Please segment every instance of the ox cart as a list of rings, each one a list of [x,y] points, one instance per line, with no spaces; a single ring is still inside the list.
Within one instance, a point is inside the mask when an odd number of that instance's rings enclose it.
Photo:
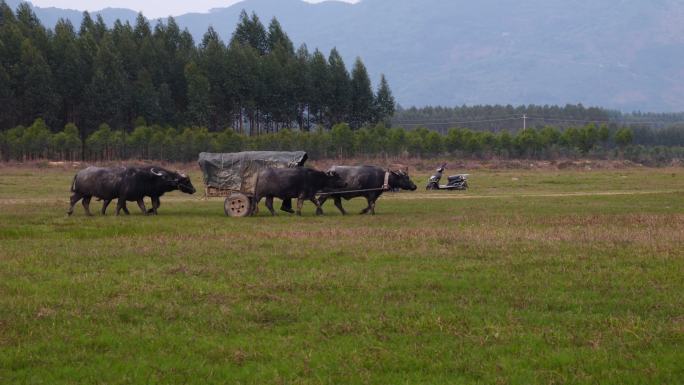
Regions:
[[[302,151],[292,152],[258,151],[251,152],[229,153],[199,153],[199,165],[203,173],[206,197],[225,197],[224,207],[225,214],[232,217],[244,217],[252,214],[256,206],[255,191],[259,173],[265,168],[291,168],[303,166],[308,158],[307,153]]]

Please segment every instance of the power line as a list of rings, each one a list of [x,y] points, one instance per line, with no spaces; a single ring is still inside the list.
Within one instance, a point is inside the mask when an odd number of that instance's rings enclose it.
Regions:
[[[534,116],[528,116],[529,119],[533,119],[550,121],[569,122],[591,122],[606,123],[610,123],[613,122],[609,120],[589,119],[568,119],[550,118]]]
[[[394,122],[400,122],[411,123],[415,122],[422,123],[454,123],[446,119],[398,119]],[[498,116],[491,119],[520,119],[521,115],[509,115],[505,116]],[[471,121],[463,121],[466,122],[479,122],[482,120],[473,120]]]
[[[612,123],[625,125],[634,124],[649,124],[653,125],[662,124],[674,124],[674,122],[652,121],[636,121],[622,120],[624,121],[615,120],[585,119],[587,120],[575,119],[564,119],[552,118],[540,117],[528,116],[528,119],[533,119],[549,121],[576,123]]]
[[[428,122],[418,123],[410,123],[406,124],[401,122],[402,121],[397,121],[393,122],[400,126],[421,126],[428,125],[432,126],[439,125],[452,125],[474,123],[496,122],[503,121],[509,121],[520,120],[520,116],[515,118],[495,119],[481,120],[465,121],[443,122],[436,122],[432,123]]]

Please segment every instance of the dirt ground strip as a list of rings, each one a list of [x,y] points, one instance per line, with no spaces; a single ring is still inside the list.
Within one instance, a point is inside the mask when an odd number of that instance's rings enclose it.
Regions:
[[[509,198],[544,198],[598,196],[622,196],[643,195],[683,193],[684,191],[680,190],[653,190],[651,191],[608,191],[586,192],[549,193],[497,194],[473,195],[463,195],[458,192],[446,193],[408,193],[404,192],[396,193],[385,193],[381,199],[402,200],[441,199],[447,200],[456,199],[476,199]],[[45,198],[23,198],[19,199],[13,198],[0,198],[0,205],[44,204],[69,204],[68,198],[63,199]],[[220,201],[225,198],[207,198],[203,196],[197,197],[174,196],[162,198],[168,202]]]

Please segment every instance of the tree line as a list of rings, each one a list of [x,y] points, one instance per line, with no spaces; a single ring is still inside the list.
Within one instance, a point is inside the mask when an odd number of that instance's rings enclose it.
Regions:
[[[306,150],[313,158],[390,157],[416,157],[429,158],[446,156],[470,158],[527,158],[548,159],[564,157],[609,157],[619,153],[645,154],[643,148],[634,145],[634,132],[629,128],[612,129],[606,125],[597,126],[593,124],[563,129],[550,126],[520,130],[516,132],[502,131],[496,133],[488,131],[476,131],[466,128],[451,128],[444,134],[425,128],[409,130],[399,127],[387,127],[382,123],[355,129],[345,123],[337,124],[330,130],[319,127],[310,131],[283,129],[276,132],[253,136],[238,133],[231,129],[212,131],[206,128],[177,128],[140,124],[130,132],[103,124],[82,141],[78,126],[69,123],[62,131],[53,132],[43,119],[38,119],[28,127],[20,126],[0,132],[0,159],[5,160],[26,161],[44,159],[74,161],[83,159],[87,161],[109,161],[135,159],[187,162],[196,160],[199,152],[234,152],[250,150]],[[671,147],[670,150],[656,150],[667,156],[684,157],[683,147]]]
[[[568,104],[564,106],[550,105],[536,105],[532,104],[519,106],[505,105],[480,105],[451,107],[433,106],[404,108],[399,105],[395,114],[392,119],[392,123],[406,127],[413,127],[422,126],[444,132],[454,125],[459,125],[478,130],[484,130],[521,129],[525,126],[542,127],[546,125],[551,125],[561,128],[571,127],[586,123],[607,124],[614,127],[621,126],[639,127],[657,130],[684,123],[684,113],[647,113],[637,112],[627,113],[596,107],[586,107],[581,104]]]
[[[134,26],[117,20],[109,29],[100,16],[94,19],[86,12],[79,28],[75,28],[69,20],[60,20],[52,30],[44,27],[28,4],[20,4],[15,13],[4,1],[0,1],[0,129],[31,125],[39,117],[51,128],[63,128],[70,124],[77,125],[83,142],[104,123],[116,130],[132,131],[140,120],[153,125],[180,127],[205,127],[211,132],[232,128],[238,133],[251,135],[276,132],[285,127],[307,130],[318,125],[328,128],[340,122],[347,122],[354,128],[387,120],[394,113],[395,103],[388,83],[383,75],[375,92],[362,59],[356,59],[350,74],[338,50],[334,49],[326,56],[317,49],[311,53],[305,44],[296,49],[275,17],[266,28],[255,14],[249,15],[243,11],[230,41],[224,43],[213,28],[209,28],[197,46],[188,30],[181,30],[172,17],[154,26],[140,13]]]
[[[4,160],[33,160],[38,159],[107,161],[133,158],[169,161],[193,161],[201,151],[225,152],[247,150],[306,150],[316,157],[394,156],[433,157],[445,155],[468,157],[541,158],[585,156],[609,156],[617,151],[632,156],[681,156],[679,146],[684,146],[684,126],[673,125],[662,130],[646,124],[648,119],[662,118],[662,122],[676,122],[680,114],[617,114],[613,111],[579,105],[555,106],[496,106],[397,108],[389,86],[383,75],[375,93],[362,60],[357,59],[350,74],[336,48],[327,57],[317,49],[311,54],[305,44],[296,49],[275,18],[266,28],[255,14],[242,13],[230,41],[225,44],[211,27],[198,45],[172,19],[152,27],[141,13],[134,26],[117,22],[109,29],[100,16],[94,20],[86,13],[78,31],[66,20],[60,20],[52,31],[43,27],[28,4],[18,6],[16,13],[0,0],[0,157]],[[640,123],[627,128],[616,123],[617,117]],[[528,129],[522,129],[521,115],[527,116]],[[554,122],[546,125],[539,117]]]
[[[504,129],[523,129],[526,122],[528,126],[542,126],[549,124],[561,128],[571,127],[586,122],[609,122],[611,116],[610,111],[595,107],[586,107],[580,104],[575,105],[569,104],[565,106],[547,105],[522,105],[518,106],[506,105],[481,105],[448,107],[438,106],[415,107],[405,108],[399,106],[392,120],[393,124],[401,125],[406,127],[421,126],[444,132],[455,125],[460,125],[477,130],[483,130],[498,131]],[[541,117],[555,120],[548,122],[544,121]],[[527,121],[523,122],[523,116],[527,116]]]

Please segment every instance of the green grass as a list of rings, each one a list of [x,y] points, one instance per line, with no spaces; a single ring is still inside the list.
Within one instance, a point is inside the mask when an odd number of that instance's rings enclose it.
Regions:
[[[675,384],[684,382],[684,174],[683,168],[606,171],[474,171],[469,192],[389,194],[378,202],[376,217],[342,216],[328,203],[325,217],[314,217],[311,203],[305,206],[305,217],[266,216],[264,207],[257,218],[233,219],[223,216],[221,200],[202,200],[175,193],[163,198],[159,217],[142,217],[132,204],[130,217],[85,217],[80,205],[71,219],[64,215],[72,173],[47,169],[0,169],[0,384],[320,384]],[[355,212],[363,207],[361,200],[344,204]],[[196,188],[202,184],[197,172],[193,172]],[[414,179],[421,186],[427,175]]]

